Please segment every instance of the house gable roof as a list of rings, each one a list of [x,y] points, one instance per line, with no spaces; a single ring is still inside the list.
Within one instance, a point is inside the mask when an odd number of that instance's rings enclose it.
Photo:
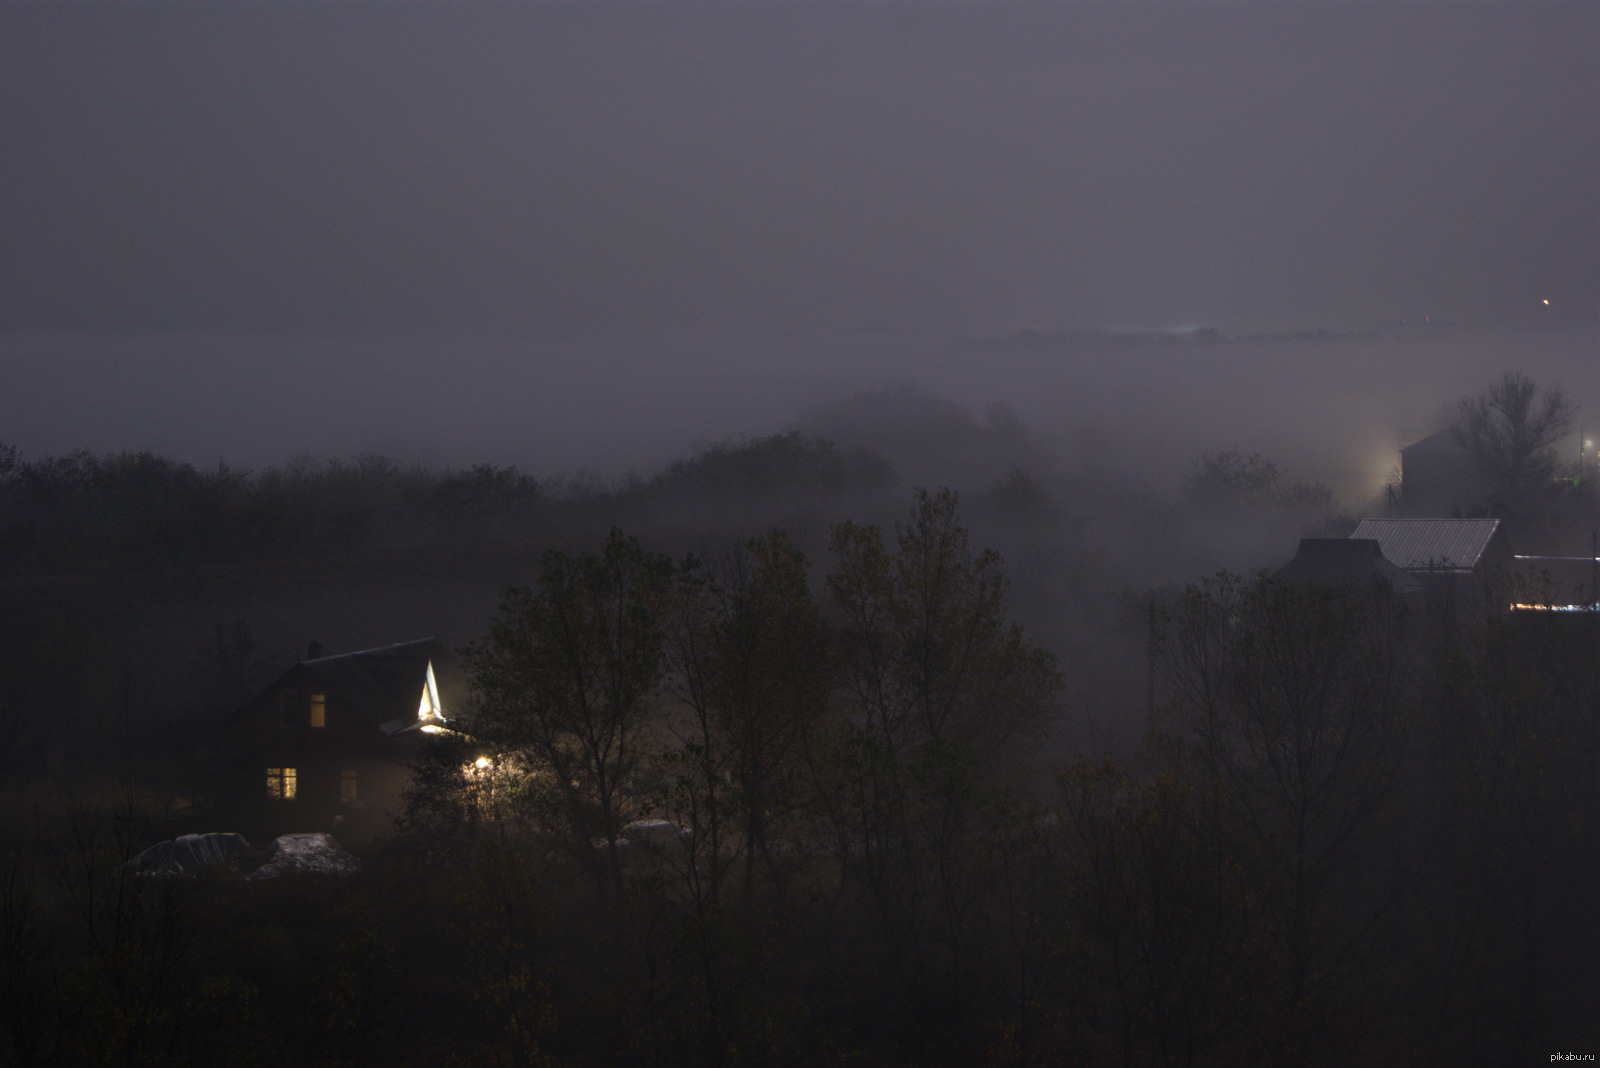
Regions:
[[[1422,589],[1421,583],[1384,557],[1377,541],[1370,539],[1302,538],[1295,557],[1272,576],[1276,581],[1313,585],[1338,586],[1358,586],[1364,583],[1380,583],[1396,594],[1416,593]]]
[[[1415,456],[1434,455],[1471,456],[1470,451],[1460,444],[1452,430],[1447,427],[1399,449],[1402,454]]]
[[[436,707],[447,717],[455,707],[460,691],[454,653],[434,637],[386,646],[305,660],[286,670],[267,690],[291,685],[325,693],[336,705],[389,734],[419,725],[419,707],[430,693],[436,700]]]
[[[1497,536],[1502,537],[1499,519],[1382,518],[1362,520],[1350,538],[1375,540],[1379,545],[1383,556],[1402,569],[1409,571],[1471,571],[1480,566]]]

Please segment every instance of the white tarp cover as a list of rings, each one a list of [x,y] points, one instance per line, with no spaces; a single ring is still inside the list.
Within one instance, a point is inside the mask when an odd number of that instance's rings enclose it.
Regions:
[[[271,854],[265,864],[245,877],[251,880],[271,878],[293,873],[311,873],[345,875],[354,873],[360,866],[358,859],[344,850],[333,836],[322,832],[281,835],[273,841]]]
[[[141,874],[161,876],[193,874],[203,870],[226,867],[238,856],[249,849],[249,843],[238,833],[188,834],[156,844],[130,860],[128,866]]]
[[[621,829],[619,841],[641,841],[651,843],[665,843],[688,839],[691,835],[688,831],[665,819],[647,819],[629,823]]]

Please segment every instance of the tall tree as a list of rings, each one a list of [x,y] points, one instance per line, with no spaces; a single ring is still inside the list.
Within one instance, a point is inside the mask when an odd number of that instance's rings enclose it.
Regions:
[[[748,1052],[772,1044],[774,1023],[785,1014],[770,994],[792,911],[788,890],[804,862],[792,826],[809,788],[803,754],[827,711],[828,677],[826,633],[807,581],[805,559],[782,532],[774,532],[708,564],[692,558],[682,567],[668,625],[669,692],[678,700],[672,727],[681,745],[665,755],[667,808],[693,832],[669,856],[678,875],[679,935],[696,965],[686,982],[689,1006],[679,1011],[696,1023],[699,1064],[725,1064],[734,1049]]]
[[[1020,626],[1007,617],[1002,559],[993,551],[974,552],[957,515],[957,496],[947,489],[936,494],[918,490],[911,523],[896,528],[896,551],[888,551],[877,528],[844,523],[833,531],[833,550],[838,565],[827,583],[841,630],[844,679],[848,700],[859,723],[890,750],[899,752],[927,741],[960,741],[986,759],[1040,721],[1061,689],[1054,658],[1027,640]]]
[[[1213,847],[1238,857],[1261,895],[1263,924],[1254,951],[1261,990],[1273,1008],[1274,1031],[1262,1037],[1277,1064],[1313,1062],[1313,1034],[1329,1050],[1353,1036],[1342,1027],[1347,1012],[1361,1011],[1354,992],[1380,916],[1392,903],[1393,883],[1384,879],[1382,860],[1408,744],[1411,694],[1404,606],[1378,591],[1222,578],[1187,592],[1171,611],[1160,663],[1170,717],[1162,741],[1167,765],[1196,786],[1211,804]]]
[[[1461,399],[1451,431],[1457,442],[1469,451],[1491,499],[1498,507],[1521,511],[1536,505],[1557,469],[1557,458],[1552,446],[1570,430],[1576,409],[1558,385],[1541,390],[1533,380],[1517,371],[1509,371],[1480,394]]]
[[[802,750],[827,710],[828,684],[828,636],[806,578],[807,560],[780,530],[750,542],[743,551],[710,566],[692,559],[684,566],[668,644],[673,670],[671,687],[689,714],[685,735],[686,753],[701,768],[697,777],[709,802],[724,791],[738,825],[732,829],[745,859],[744,881],[747,894],[758,862],[773,873],[772,827],[798,804],[804,776]]]
[[[841,712],[818,793],[847,888],[863,906],[909,1016],[905,1025],[927,1045],[918,1056],[963,1058],[963,1051],[939,1050],[947,1037],[964,1031],[958,1022],[981,1002],[976,936],[993,901],[994,851],[1014,813],[1010,778],[1016,743],[1045,724],[1063,685],[1052,656],[1030,642],[1007,614],[1000,556],[990,551],[974,552],[957,517],[955,494],[918,492],[910,523],[897,527],[895,550],[887,549],[877,528],[843,524],[834,531],[835,570],[828,584],[838,637],[838,697]]]
[[[674,572],[667,558],[646,551],[614,528],[598,554],[546,553],[536,586],[508,588],[486,637],[466,650],[466,663],[480,700],[472,730],[537,770],[563,810],[576,854],[590,863],[599,879],[621,892],[623,879],[617,839],[629,810],[629,779],[639,763],[641,736],[653,712],[652,699],[664,671],[665,612]],[[589,843],[604,842],[597,852]]]

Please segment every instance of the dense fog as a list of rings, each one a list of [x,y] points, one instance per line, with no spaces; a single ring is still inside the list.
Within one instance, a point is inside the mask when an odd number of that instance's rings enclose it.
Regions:
[[[911,387],[939,396],[979,418],[996,403],[1011,408],[1039,439],[1039,463],[1118,467],[1167,488],[1206,449],[1263,452],[1333,487],[1352,504],[1373,496],[1392,475],[1399,447],[1443,427],[1456,400],[1513,366],[1543,382],[1560,383],[1600,426],[1600,368],[1592,329],[1540,330],[1376,324],[1309,337],[1262,330],[1133,334],[1033,332],[720,337],[582,336],[537,340],[431,336],[363,340],[225,336],[113,338],[12,334],[5,347],[10,386],[0,400],[5,439],[31,455],[146,448],[198,465],[269,466],[303,453],[325,458],[370,452],[439,465],[514,464],[543,476],[590,470],[602,475],[649,474],[698,444],[819,424],[815,412],[864,392]],[[922,456],[909,426],[894,455],[910,482],[978,488],[1009,463],[943,454],[936,434]]]
[[[189,462],[263,466],[302,452],[326,457],[372,451],[436,464],[514,463],[534,472],[648,473],[690,445],[793,427],[814,407],[908,381],[976,412],[1007,404],[1066,462],[1115,463],[1167,485],[1203,449],[1238,448],[1275,455],[1351,497],[1373,491],[1394,447],[1439,427],[1442,406],[1511,365],[1593,402],[1600,218],[1593,7],[1582,4],[631,4],[8,3],[0,14],[0,189],[7,203],[0,260],[0,438],[32,454],[149,448]]]
[[[0,977],[0,1065],[151,1064],[862,1065],[1484,1065],[1595,1052],[1600,862],[1600,451],[1600,6],[1583,2],[1204,3],[387,0],[0,1]],[[1417,515],[1428,478],[1451,493],[1405,570],[1350,534],[1363,517]],[[1448,457],[1401,477],[1400,448],[1453,426],[1434,443]],[[211,855],[203,870],[156,871],[160,857]]]
[[[1594,10],[1587,4],[785,4],[7,3],[0,57],[6,252],[0,308],[8,325],[38,329],[383,332],[434,328],[818,331],[1216,325],[1247,319],[1307,328],[1410,318],[1505,323],[1594,321]]]

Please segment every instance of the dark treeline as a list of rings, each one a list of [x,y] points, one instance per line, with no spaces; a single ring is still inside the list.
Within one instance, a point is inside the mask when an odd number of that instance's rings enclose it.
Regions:
[[[375,455],[319,463],[308,459],[254,472],[219,466],[203,470],[146,452],[100,455],[84,452],[29,460],[0,445],[0,567],[5,575],[66,574],[362,552],[393,547],[466,545],[557,536],[601,523],[647,524],[693,511],[714,522],[726,508],[797,509],[850,494],[881,495],[897,482],[891,464],[864,449],[844,451],[830,441],[795,432],[715,444],[646,478],[636,476],[609,482],[585,475],[540,478],[516,468],[482,464],[463,470],[436,470]]]
[[[1243,568],[1330,522],[1331,495],[1295,480],[1270,460],[1223,451],[1195,461],[1180,494],[1165,492],[1112,463],[1067,463],[1001,406],[980,417],[909,387],[896,387],[811,414],[804,429],[707,445],[643,477],[537,476],[510,466],[438,470],[375,456],[323,461],[304,459],[252,472],[220,465],[209,470],[146,453],[31,458],[0,449],[0,667],[11,682],[11,698],[0,705],[0,773],[12,788],[98,791],[107,780],[134,778],[168,794],[199,790],[193,740],[314,639],[348,647],[430,632],[458,645],[478,634],[502,584],[522,580],[547,547],[581,548],[614,524],[640,532],[671,553],[725,551],[759,530],[780,527],[812,558],[827,552],[830,527],[844,519],[892,524],[908,493],[895,474],[936,463],[962,491],[964,516],[979,541],[1002,552],[1013,587],[1012,610],[1040,643],[1079,665],[1068,680],[1082,733],[1131,739],[1143,709],[1143,606],[1152,591],[1223,566]]]
[[[872,417],[705,447],[647,477],[539,479],[509,467],[436,472],[373,458],[247,472],[200,470],[147,454],[0,459],[0,662],[9,684],[0,719],[6,851],[0,869],[0,1064],[308,1064],[1499,1065],[1594,1049],[1600,924],[1590,904],[1600,865],[1600,629],[1588,613],[1487,614],[1471,597],[1410,606],[1367,594],[1225,577],[1185,588],[1190,577],[1287,557],[1299,533],[1340,535],[1352,521],[1329,492],[1258,455],[1216,451],[1189,460],[1174,494],[1109,465],[1062,463],[1002,409],[979,419],[905,395],[858,400]],[[351,879],[144,881],[121,866],[132,852],[177,830],[229,830],[213,817],[225,718],[328,623],[304,608],[344,612],[373,643],[418,636],[394,620],[456,617],[476,700],[417,772],[404,814]],[[1593,481],[1535,474],[1519,528],[1594,518]],[[904,496],[893,487],[925,430],[946,443],[965,491]],[[289,615],[270,638],[239,616]]]
[[[1061,722],[1066,664],[1047,654],[1011,620],[999,558],[972,546],[948,494],[922,495],[893,531],[847,523],[834,527],[822,576],[780,531],[715,558],[671,560],[618,531],[582,552],[549,551],[530,585],[508,588],[484,635],[464,652],[477,697],[459,735],[428,751],[393,834],[351,881],[143,881],[119,867],[140,829],[135,821],[69,816],[37,831],[0,874],[0,1004],[11,1063],[617,1064],[1190,1065],[1508,1065],[1594,1048],[1600,920],[1589,904],[1600,867],[1600,627],[1587,615],[1490,616],[1470,598],[1421,608],[1375,592],[1224,578],[1187,589],[1156,620],[1157,719],[1129,761],[1097,754],[1060,764],[1039,784],[1038,742]]]

